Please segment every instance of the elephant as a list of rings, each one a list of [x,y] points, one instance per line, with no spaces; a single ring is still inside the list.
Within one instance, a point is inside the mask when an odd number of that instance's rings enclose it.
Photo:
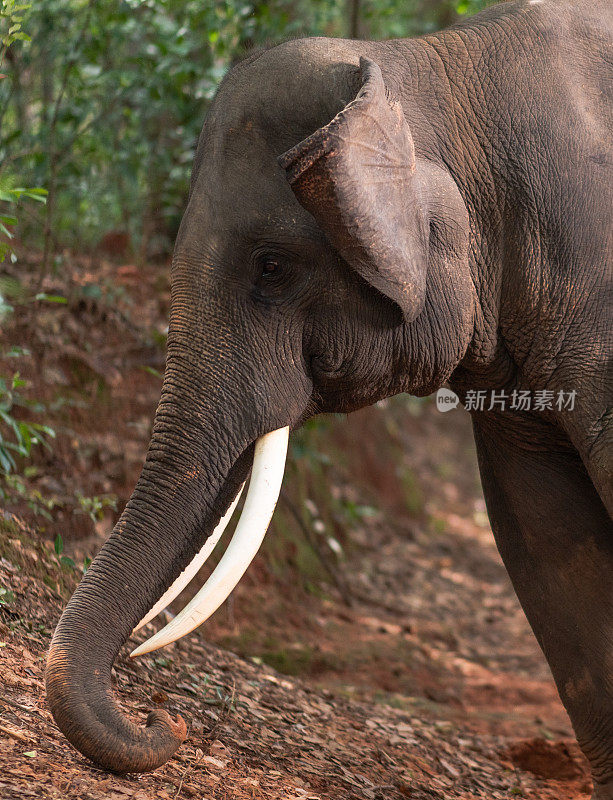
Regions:
[[[607,0],[510,0],[423,38],[377,41],[301,38],[250,54],[227,73],[210,105],[196,150],[186,208],[177,237],[171,270],[171,307],[164,381],[143,469],[126,508],[63,612],[50,646],[46,671],[47,700],[58,726],[78,750],[101,767],[119,774],[151,770],[168,760],[186,736],[186,722],[158,709],[140,727],[123,714],[111,688],[111,665],[141,619],[145,621],[196,572],[251,471],[249,494],[237,533],[215,574],[183,613],[134,653],[145,652],[190,631],[220,604],[243,574],[265,531],[278,494],[289,432],[320,413],[347,413],[397,394],[428,395],[446,383],[467,404],[474,391],[555,399],[512,409],[492,402],[470,410],[483,488],[496,543],[592,770],[595,799],[613,799],[613,450],[611,345],[613,9]],[[556,399],[572,392],[573,407]]]

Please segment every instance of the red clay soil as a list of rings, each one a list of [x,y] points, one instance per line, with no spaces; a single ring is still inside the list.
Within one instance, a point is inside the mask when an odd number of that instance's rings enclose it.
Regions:
[[[319,496],[307,502],[307,524],[321,539],[309,538],[314,562],[311,591],[306,591],[296,565],[300,548],[292,542],[283,551],[295,572],[275,571],[278,541],[267,544],[225,607],[187,639],[133,663],[123,651],[113,673],[122,708],[141,723],[155,705],[183,715],[189,726],[188,738],[175,757],[151,775],[121,777],[106,774],[85,761],[59,733],[45,705],[43,686],[44,657],[54,625],[81,573],[60,563],[51,543],[58,529],[77,565],[105,539],[118,512],[107,511],[95,527],[74,505],[74,487],[89,495],[114,492],[124,504],[142,462],[161,382],[146,370],[164,368],[159,341],[167,311],[164,270],[152,270],[145,283],[132,266],[103,266],[114,296],[94,302],[80,291],[89,280],[101,283],[101,266],[81,262],[71,276],[69,306],[40,309],[35,326],[24,316],[9,331],[12,344],[27,340],[34,355],[23,371],[47,401],[57,391],[76,400],[57,413],[58,440],[52,453],[40,454],[28,487],[55,495],[50,521],[39,519],[17,504],[0,513],[0,671],[4,687],[0,702],[0,798],[23,798],[265,800],[366,798],[372,800],[529,797],[538,800],[587,800],[591,789],[588,772],[544,661],[512,590],[492,539],[478,482],[468,416],[459,409],[440,415],[431,402],[390,401],[333,423],[326,454],[340,463],[329,488],[338,512],[324,512]],[[299,457],[286,473],[287,509],[299,501],[288,482],[302,477]],[[278,520],[267,538],[284,535]]]

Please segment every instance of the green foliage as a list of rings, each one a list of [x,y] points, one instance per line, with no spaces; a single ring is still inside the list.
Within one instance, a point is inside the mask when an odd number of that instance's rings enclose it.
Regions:
[[[0,376],[0,475],[8,475],[16,469],[15,457],[29,458],[33,446],[48,443],[48,439],[55,436],[53,429],[41,423],[19,420],[14,416],[15,408],[25,408],[32,412],[39,413],[45,409],[37,402],[27,399],[19,390],[26,386],[26,382],[20,378],[19,373],[16,373],[10,378]]]
[[[17,468],[17,458],[28,460],[35,445],[48,445],[48,440],[55,437],[55,432],[51,427],[38,422],[21,419],[15,416],[16,410],[24,409],[31,414],[39,414],[45,409],[39,402],[28,399],[21,391],[27,385],[18,372],[9,377],[0,375],[0,475],[3,479],[0,489],[0,499],[6,499],[7,493],[24,492],[24,485],[17,475],[11,475]],[[2,0],[0,19],[4,25],[0,38],[0,65],[4,62],[9,47],[16,42],[27,42],[31,39],[22,29],[24,19],[31,6],[14,0]],[[24,198],[44,203],[46,199],[46,191],[39,188],[25,188],[17,183],[16,177],[0,171],[0,208],[14,205]],[[10,245],[17,219],[14,215],[1,211],[0,216],[0,262],[4,261],[9,253],[14,261],[15,257]],[[14,309],[5,300],[6,295],[11,294],[20,299],[20,285],[6,276],[0,288],[0,320]],[[25,348],[12,347],[7,356],[18,358],[28,353]]]
[[[46,200],[46,190],[39,188],[13,188],[10,184],[12,178],[5,176],[0,173],[0,204],[16,204],[23,198],[28,198],[44,203]],[[0,263],[2,263],[9,254],[12,261],[16,261],[16,256],[11,247],[10,242],[14,236],[13,229],[18,224],[18,220],[16,216],[5,212],[0,212]]]
[[[44,203],[46,198],[46,191],[39,188],[21,188],[15,185],[15,176],[6,174],[0,170],[0,264],[10,253],[12,260],[16,258],[10,246],[10,241],[14,235],[13,230],[18,221],[15,215],[4,210],[7,204],[11,206],[15,204],[23,198],[29,198]],[[14,0],[3,0],[0,9],[0,19],[4,24],[0,38],[0,67],[4,62],[8,48],[16,42],[29,42],[30,38],[22,29],[25,14],[31,8],[30,4],[19,3]],[[0,294],[0,319],[6,309]],[[6,77],[0,74],[0,79]]]
[[[4,586],[0,586],[0,605],[9,605],[13,603],[15,597],[13,591]]]
[[[6,112],[0,144],[0,153],[10,158],[19,152],[33,182],[48,185],[54,196],[49,220],[53,239],[70,244],[95,243],[105,231],[127,225],[134,240],[142,239],[151,250],[168,248],[184,202],[193,149],[202,121],[203,111],[230,60],[253,31],[252,6],[232,1],[221,4],[181,0],[171,3],[160,0],[91,3],[74,0],[40,0],[31,11],[32,46],[19,54],[20,68],[11,72],[12,87],[5,91]]]
[[[54,551],[56,564],[60,569],[64,568],[68,568],[68,570],[77,570],[78,568],[74,560],[68,556],[64,555],[64,544],[62,536],[58,533],[54,540]],[[92,559],[86,556],[81,567],[81,571],[85,574],[91,563]]]
[[[469,16],[476,13],[485,7],[492,4],[495,0],[455,0],[455,11],[461,16]]]
[[[0,490],[0,500],[8,502],[22,501],[34,515],[52,521],[51,512],[59,505],[54,497],[45,496],[39,491],[29,487],[26,478],[36,468],[25,467],[22,474],[16,473],[4,475]]]
[[[76,566],[73,559],[67,556],[63,555],[63,551],[64,547],[62,536],[58,533],[54,541],[54,551],[56,555],[57,559],[58,565],[68,567],[75,570]]]
[[[30,37],[22,30],[22,26],[25,14],[30,9],[31,4],[20,3],[15,0],[2,0],[0,11],[0,20],[4,21],[4,30],[0,37],[0,63],[2,62],[6,49],[13,43],[17,41],[30,41]]]
[[[107,509],[116,510],[117,506],[117,498],[113,495],[92,496],[88,497],[83,495],[77,491],[76,497],[79,504],[79,508],[83,513],[87,514],[94,523],[103,519]]]

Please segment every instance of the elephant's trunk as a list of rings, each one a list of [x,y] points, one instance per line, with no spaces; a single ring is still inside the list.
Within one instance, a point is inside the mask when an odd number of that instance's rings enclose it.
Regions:
[[[218,283],[204,256],[188,244],[204,230],[201,215],[190,212],[180,234],[172,274],[171,311],[165,379],[145,465],[133,494],[113,532],[87,572],[62,615],[51,644],[46,675],[48,702],[60,729],[83,754],[106,769],[120,773],[150,770],[166,762],[187,734],[183,720],[173,721],[167,713],[156,710],[142,729],[122,714],[111,690],[111,666],[132,631],[197,554],[237,494],[252,465],[255,451],[262,453],[262,442],[280,429],[280,438],[287,448],[287,426],[293,427],[302,419],[313,389],[298,359],[283,352],[286,381],[280,381],[276,344],[249,334],[247,309],[232,288]],[[220,563],[215,581],[216,601],[199,602],[194,616],[205,617],[220,601],[220,588],[227,592],[245,568],[245,537],[237,539],[230,559]],[[190,619],[182,618],[180,635],[193,627]],[[251,539],[257,534],[254,523]]]
[[[187,728],[180,716],[175,722],[166,711],[151,712],[144,728],[133,723],[120,710],[111,689],[111,669],[119,651],[139,621],[190,561],[232,500],[248,472],[253,451],[248,442],[230,447],[227,442],[203,445],[215,428],[192,412],[187,423],[185,408],[180,412],[173,397],[172,375],[167,377],[145,466],[132,496],[112,534],[88,570],[61,617],[50,647],[46,676],[48,702],[58,726],[77,749],[100,766],[118,773],[148,771],[164,763],[184,740]]]

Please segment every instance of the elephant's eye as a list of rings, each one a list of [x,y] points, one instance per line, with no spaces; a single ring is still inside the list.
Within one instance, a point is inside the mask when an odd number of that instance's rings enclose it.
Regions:
[[[257,276],[253,286],[253,298],[266,303],[279,302],[285,299],[297,288],[296,277],[296,270],[292,268],[292,263],[289,257],[284,254],[269,250],[256,255],[255,268],[254,272]]]
[[[278,259],[272,256],[268,256],[263,259],[262,264],[262,277],[266,278],[274,274],[279,268],[279,263]]]

